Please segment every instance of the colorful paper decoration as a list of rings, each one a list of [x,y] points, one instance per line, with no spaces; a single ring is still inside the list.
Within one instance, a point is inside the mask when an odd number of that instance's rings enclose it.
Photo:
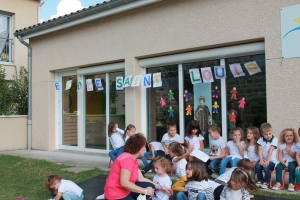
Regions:
[[[132,81],[131,86],[132,87],[136,87],[140,85],[141,79],[141,75],[137,75],[135,76],[134,77]]]
[[[217,79],[225,79],[226,77],[226,71],[225,66],[214,66],[214,71],[216,80]]]
[[[214,81],[211,69],[210,67],[204,67],[206,68],[201,68],[201,72],[204,84],[205,83],[214,82]]]
[[[199,69],[189,69],[190,76],[192,84],[195,84],[202,83],[202,81],[200,75]]]
[[[233,64],[229,65],[231,71],[234,77],[237,78],[235,77],[245,76],[245,74],[242,69],[240,64],[238,62],[237,64]]]
[[[132,76],[131,75],[126,77],[125,77],[123,85],[124,89],[126,87],[129,87],[131,84],[131,80]]]
[[[238,92],[237,93],[236,87],[233,87],[233,90],[231,92],[232,94],[231,99],[235,99],[236,100],[237,99],[236,96]]]
[[[185,100],[186,102],[190,100],[190,96],[188,90],[184,90],[184,94]]]
[[[174,91],[173,93],[171,89],[170,88],[168,95],[170,100],[174,100]]]
[[[60,89],[60,85],[59,82],[54,82],[55,90],[57,92],[58,92],[62,89]]]
[[[148,88],[152,87],[151,86],[151,74],[146,74],[144,75],[143,76],[143,87]]]
[[[66,87],[65,90],[69,90],[71,88],[72,84],[72,80],[68,80],[66,83]]]
[[[88,91],[93,91],[93,88],[92,79],[86,79],[87,92]]]
[[[154,73],[153,76],[153,88],[157,87],[161,87],[162,85],[161,73],[160,72],[158,73]]]
[[[244,65],[248,72],[250,76],[255,74],[261,72],[261,70],[257,64],[256,61],[251,62],[245,63],[244,64]]]
[[[98,91],[103,90],[104,90],[103,86],[102,85],[101,79],[100,78],[96,78],[95,80],[95,84]]]
[[[217,101],[215,101],[213,106],[211,106],[215,109],[213,109],[213,113],[218,113],[219,104],[218,106]]]
[[[242,98],[239,102],[239,109],[244,109],[245,103],[246,105],[245,98],[246,97],[242,97]]]
[[[214,98],[218,98],[220,90],[219,91],[218,86],[214,86],[216,87],[214,88],[212,97]]]
[[[191,104],[189,104],[186,109],[186,115],[192,115],[192,107],[189,105]]]
[[[116,89],[117,91],[125,89],[124,88],[123,81],[123,77],[121,76],[117,77],[116,78]]]
[[[237,118],[235,114],[234,113],[233,111],[230,116],[230,123],[235,124],[236,122],[236,118]]]
[[[81,89],[83,84],[82,85],[82,80],[78,80],[77,85],[77,91]]]
[[[161,97],[160,100],[161,107],[165,107],[166,105],[165,99]]]
[[[168,111],[169,113],[169,117],[174,117],[174,111],[172,107],[173,106],[170,106]]]

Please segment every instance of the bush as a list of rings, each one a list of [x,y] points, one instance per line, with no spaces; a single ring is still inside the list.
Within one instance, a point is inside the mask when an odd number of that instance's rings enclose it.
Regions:
[[[27,115],[28,113],[28,74],[27,70],[23,67],[20,67],[19,72],[19,74],[16,67],[15,68],[15,72],[12,80],[5,80],[6,74],[5,70],[0,64],[0,115]]]

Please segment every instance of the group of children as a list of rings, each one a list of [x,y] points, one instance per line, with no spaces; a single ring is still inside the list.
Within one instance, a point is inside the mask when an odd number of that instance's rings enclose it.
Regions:
[[[210,125],[208,131],[211,138],[211,147],[209,153],[209,159],[205,162],[191,155],[194,149],[202,151],[204,147],[203,136],[198,124],[197,120],[193,120],[189,123],[185,143],[176,132],[176,124],[169,124],[167,128],[168,132],[162,138],[161,143],[157,142],[151,142],[149,146],[150,151],[146,153],[142,159],[145,166],[141,171],[144,174],[154,167],[156,174],[153,181],[178,192],[175,199],[187,199],[191,200],[212,199],[250,199],[250,195],[248,191],[255,191],[259,188],[269,188],[271,177],[271,170],[276,170],[276,184],[271,188],[277,190],[281,189],[282,179],[282,172],[285,168],[289,170],[289,182],[288,191],[300,190],[300,145],[298,136],[295,130],[291,128],[284,129],[279,136],[279,147],[277,151],[278,140],[272,133],[272,127],[268,122],[261,125],[260,130],[255,127],[249,127],[244,141],[244,130],[236,126],[231,130],[230,135],[231,140],[226,143],[224,139],[221,135],[221,128],[216,124]],[[119,130],[117,124],[111,122],[108,127],[110,141],[114,149],[109,154],[112,160],[122,153],[126,139],[135,134],[135,127],[131,123],[127,126],[125,131]],[[176,175],[180,179],[173,186],[170,178],[167,173],[170,169],[171,163],[173,163]],[[152,199],[156,200],[161,199],[169,200],[169,196],[161,191],[156,191]],[[49,181],[48,188],[60,191],[53,183]],[[153,158],[149,164],[147,161],[147,157]],[[81,196],[80,190],[77,190],[79,200]],[[258,181],[254,184],[256,173]],[[208,179],[209,177],[216,179],[213,181]],[[229,165],[232,169],[226,170]],[[64,182],[60,180],[61,185]],[[295,179],[297,184],[295,187]]]

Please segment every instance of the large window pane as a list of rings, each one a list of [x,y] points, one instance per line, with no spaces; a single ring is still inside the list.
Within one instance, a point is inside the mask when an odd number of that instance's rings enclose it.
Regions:
[[[183,64],[184,74],[184,93],[186,97],[186,93],[189,98],[184,101],[184,111],[185,134],[187,133],[187,129],[188,125],[191,120],[198,120],[203,135],[205,139],[204,141],[205,147],[209,147],[208,126],[211,122],[216,123],[222,126],[221,111],[221,97],[220,90],[221,86],[220,79],[215,79],[213,83],[208,83],[192,84],[190,77],[189,69],[199,69],[201,74],[201,68],[206,67],[211,67],[212,74],[214,70],[214,66],[219,66],[219,60],[213,60],[211,61],[205,61]],[[214,110],[213,107],[214,105],[218,105],[220,107],[214,106],[218,109]],[[192,109],[191,115],[187,112]],[[216,95],[214,95],[214,91],[216,91]]]
[[[148,69],[148,73],[152,73],[161,72],[162,74],[162,87],[154,88],[152,87],[147,89],[148,103],[148,126],[149,132],[148,130],[150,140],[157,141],[161,141],[163,134],[167,132],[167,123],[175,123],[177,126],[177,130],[179,130],[179,114],[184,114],[179,110],[178,79],[178,65],[172,65],[170,66],[165,66]]]
[[[0,14],[0,62],[11,62],[12,42],[10,30],[11,17],[6,15]]]
[[[241,127],[245,130],[248,126],[256,126],[259,128],[261,124],[267,121],[266,98],[266,88],[265,59],[265,55],[264,54],[260,55],[257,55],[229,58],[225,60],[226,64],[226,70],[227,74],[226,83],[227,93],[226,97],[227,101],[227,121],[228,137],[231,128],[235,126]],[[248,72],[244,67],[244,63],[246,63],[255,60],[262,71],[262,72],[250,76]],[[229,64],[240,63],[245,73],[245,76],[234,78],[230,70]],[[236,116],[236,123],[230,123],[230,116],[233,112]],[[244,96],[246,103],[244,109],[240,108],[240,102]],[[237,98],[232,98],[232,91],[235,86],[237,92]]]

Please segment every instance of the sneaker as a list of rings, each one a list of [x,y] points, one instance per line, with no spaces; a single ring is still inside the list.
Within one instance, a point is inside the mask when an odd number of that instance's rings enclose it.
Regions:
[[[290,183],[288,186],[288,191],[291,191],[292,192],[296,190],[294,188],[296,187],[294,185]]]
[[[280,190],[281,189],[281,185],[278,181],[272,188],[272,190]]]
[[[260,187],[260,188],[265,189],[266,189],[270,186],[265,182],[261,184]]]
[[[296,191],[300,190],[300,184],[299,183],[297,184],[296,185],[294,189]]]
[[[100,200],[105,199],[104,194],[100,195],[97,197],[96,196],[96,200]]]
[[[147,171],[151,173],[153,171],[150,169],[151,170]]]
[[[260,187],[262,183],[263,182],[258,181],[256,184],[257,187]]]
[[[220,176],[216,173],[214,173],[210,176],[214,179],[215,179],[219,177]]]

